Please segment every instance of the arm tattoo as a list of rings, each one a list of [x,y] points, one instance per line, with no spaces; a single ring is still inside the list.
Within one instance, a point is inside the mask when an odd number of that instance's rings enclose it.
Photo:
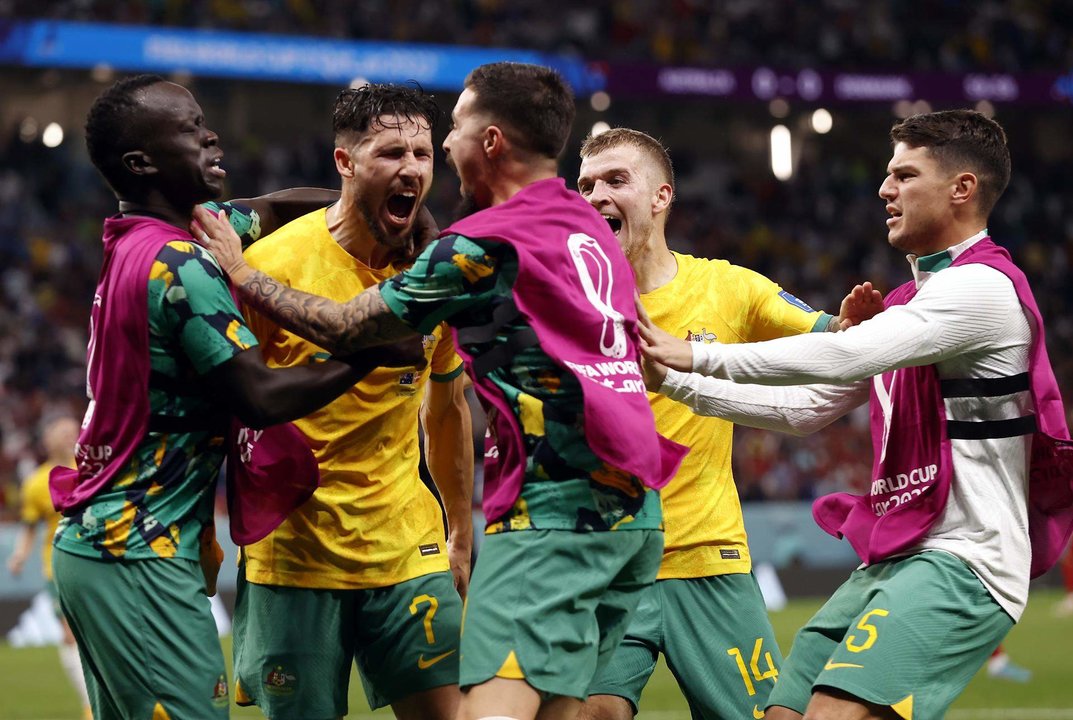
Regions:
[[[347,355],[366,347],[387,344],[414,334],[414,330],[405,325],[386,305],[377,286],[370,287],[347,303],[340,303],[288,287],[259,271],[255,272],[238,286],[239,294],[245,302],[283,328],[328,350],[334,354]]]

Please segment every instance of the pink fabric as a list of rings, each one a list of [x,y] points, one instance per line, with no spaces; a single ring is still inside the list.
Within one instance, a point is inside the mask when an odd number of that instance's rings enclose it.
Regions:
[[[149,424],[148,280],[153,261],[164,245],[174,240],[194,241],[186,232],[159,219],[141,216],[115,216],[104,221],[104,258],[91,313],[88,353],[87,393],[90,403],[76,447],[76,469],[57,467],[50,473],[50,493],[56,509],[69,516],[84,506],[122,471],[147,433]],[[228,495],[232,537],[237,544],[254,543],[276,528],[289,512],[311,496],[320,480],[314,457],[298,430],[288,424],[266,429],[250,447],[235,422],[229,441]]]
[[[609,466],[638,477],[648,488],[661,488],[672,478],[688,449],[657,434],[640,371],[640,359],[634,300],[636,289],[632,269],[604,219],[578,194],[568,190],[560,177],[530,184],[507,202],[472,215],[448,227],[441,235],[455,234],[511,244],[518,256],[518,276],[514,288],[514,301],[539,338],[541,349],[577,378],[583,391],[586,439],[595,454]],[[526,458],[522,432],[507,400],[487,378],[477,378],[474,383],[483,403],[495,409],[489,416],[497,444],[486,453],[484,505],[485,516],[492,521],[510,509],[520,493]],[[459,352],[470,367],[473,359],[456,339]]]
[[[237,545],[249,545],[263,539],[280,525],[292,511],[304,503],[313,495],[319,484],[319,467],[303,434],[291,422],[268,427],[262,430],[250,430],[234,419],[230,436],[227,463],[227,497],[230,516],[230,535]]]
[[[875,453],[870,493],[862,496],[839,492],[816,500],[812,511],[817,522],[828,534],[847,538],[864,563],[878,562],[920,542],[940,516],[946,504],[953,477],[950,443],[946,431],[945,410],[935,366],[902,369],[882,376],[883,385],[889,393],[892,407],[898,408],[886,430],[880,399],[873,385],[871,404],[872,438]],[[1003,272],[1013,283],[1021,303],[1033,323],[1034,335],[1029,357],[1030,392],[1035,406],[1038,430],[1033,437],[1029,476],[1028,518],[1032,553],[1031,577],[1039,576],[1055,564],[1073,533],[1073,447],[1066,424],[1064,408],[1047,353],[1042,319],[1025,275],[1013,263],[1007,251],[985,238],[957,257],[952,264],[982,263]],[[891,292],[884,306],[908,303],[917,293],[912,281]]]

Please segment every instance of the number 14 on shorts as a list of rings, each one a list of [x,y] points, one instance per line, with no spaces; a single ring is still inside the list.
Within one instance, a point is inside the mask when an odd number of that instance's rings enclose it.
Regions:
[[[759,637],[755,641],[748,666],[740,648],[735,647],[727,649],[727,654],[734,658],[746,689],[749,696],[756,695],[754,682],[758,683],[769,679],[775,682],[778,676],[778,671],[774,664],[770,651],[763,650],[763,638]],[[760,666],[761,659],[766,666],[766,670],[762,672]]]

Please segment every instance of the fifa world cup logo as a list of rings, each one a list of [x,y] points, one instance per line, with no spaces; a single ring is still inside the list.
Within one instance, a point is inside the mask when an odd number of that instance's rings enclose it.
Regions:
[[[613,278],[610,261],[595,239],[583,233],[575,233],[568,237],[568,248],[572,258],[588,300],[603,317],[603,323],[600,340],[600,349],[604,356],[615,358],[624,358],[627,352],[627,345],[623,314],[616,310],[611,303],[612,298]]]

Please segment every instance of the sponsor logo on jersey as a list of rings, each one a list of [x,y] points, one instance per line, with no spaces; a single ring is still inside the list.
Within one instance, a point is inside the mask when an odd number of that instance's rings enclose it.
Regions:
[[[699,331],[687,330],[685,340],[690,342],[705,343],[709,344],[717,342],[717,334],[710,332],[703,326]]]
[[[419,552],[421,556],[428,556],[435,555],[440,553],[440,549],[438,543],[429,544],[419,545]]]
[[[740,559],[740,554],[739,550],[735,549],[720,549],[720,555],[721,559],[728,560],[736,560]]]
[[[788,292],[783,290],[778,293],[778,294],[782,299],[808,313],[815,312],[815,310],[806,303]]]

